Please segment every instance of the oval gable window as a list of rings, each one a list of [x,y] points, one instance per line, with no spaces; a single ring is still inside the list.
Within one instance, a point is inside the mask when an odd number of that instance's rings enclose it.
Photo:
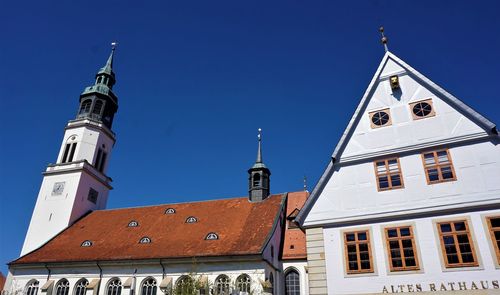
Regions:
[[[384,126],[391,125],[391,121],[389,113],[389,109],[385,110],[384,110],[372,112],[370,114],[371,126],[372,128],[376,128]]]
[[[424,100],[426,101],[422,101],[411,104],[411,107],[414,119],[419,119],[432,116],[434,115],[434,111],[432,105],[432,101],[430,100]]]

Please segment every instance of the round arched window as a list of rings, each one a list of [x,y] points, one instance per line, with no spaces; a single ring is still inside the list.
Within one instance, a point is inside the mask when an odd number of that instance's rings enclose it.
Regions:
[[[430,103],[426,102],[419,102],[415,104],[414,103],[412,110],[413,114],[417,117],[422,118],[428,116],[432,113],[432,107]]]
[[[215,294],[218,295],[222,295],[229,294],[230,284],[230,280],[228,276],[224,275],[220,275],[216,278],[215,283]]]
[[[390,121],[390,117],[387,111],[379,111],[374,113],[373,113],[371,117],[371,122],[372,120],[373,125],[378,126],[383,126],[389,123]]]
[[[153,278],[148,278],[143,282],[141,290],[141,295],[156,295],[157,291],[157,283],[155,279]]]
[[[76,284],[74,288],[74,295],[86,295],[87,288],[89,284],[88,280],[84,279],[80,279]]]

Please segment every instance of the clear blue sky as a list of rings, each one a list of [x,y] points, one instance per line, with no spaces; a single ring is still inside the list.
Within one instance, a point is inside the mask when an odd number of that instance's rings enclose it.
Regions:
[[[264,160],[272,172],[272,193],[302,189],[302,177],[307,174],[311,188],[315,184],[328,161],[331,153],[383,55],[378,28],[382,24],[386,27],[390,50],[421,72],[496,123],[500,122],[499,94],[500,70],[500,6],[498,1],[419,1],[146,1],[80,1],[5,1],[0,12],[1,41],[0,46],[0,107],[2,114],[0,145],[0,270],[6,273],[5,263],[18,257],[46,165],[55,162],[66,122],[75,116],[81,91],[93,82],[95,72],[103,65],[109,53],[111,40],[119,41],[115,62],[116,81],[115,92],[119,97],[119,110],[114,122],[117,139],[110,162],[109,175],[115,180],[107,208],[112,208],[241,196],[247,195],[247,170],[255,160],[257,127],[264,129]]]

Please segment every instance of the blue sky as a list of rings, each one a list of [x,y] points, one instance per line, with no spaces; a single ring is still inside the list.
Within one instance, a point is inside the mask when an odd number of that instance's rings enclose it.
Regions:
[[[119,98],[119,110],[113,128],[117,136],[108,172],[114,181],[107,208],[112,208],[241,196],[247,195],[247,170],[255,160],[257,127],[264,130],[263,144],[264,160],[272,172],[271,189],[273,193],[301,190],[303,176],[307,174],[310,189],[316,183],[333,149],[383,56],[378,27],[383,24],[389,39],[390,50],[418,70],[496,123],[500,122],[498,87],[500,63],[500,1],[382,1],[31,1],[9,1],[4,3],[0,12],[2,39],[0,46],[0,107],[2,114],[0,145],[0,271],[7,272],[5,264],[19,255],[46,165],[55,161],[61,143],[64,125],[75,116],[81,91],[93,82],[94,74],[104,64],[114,40],[119,42],[115,62],[117,82],[114,88]]]

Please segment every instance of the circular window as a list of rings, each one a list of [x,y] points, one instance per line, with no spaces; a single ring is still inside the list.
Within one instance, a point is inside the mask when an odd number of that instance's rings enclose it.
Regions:
[[[420,117],[425,117],[432,113],[432,107],[429,103],[425,102],[419,102],[414,105],[412,110],[415,116]]]
[[[390,118],[388,113],[383,111],[381,111],[374,113],[372,116],[372,123],[377,126],[381,126],[385,125],[389,122]]]

